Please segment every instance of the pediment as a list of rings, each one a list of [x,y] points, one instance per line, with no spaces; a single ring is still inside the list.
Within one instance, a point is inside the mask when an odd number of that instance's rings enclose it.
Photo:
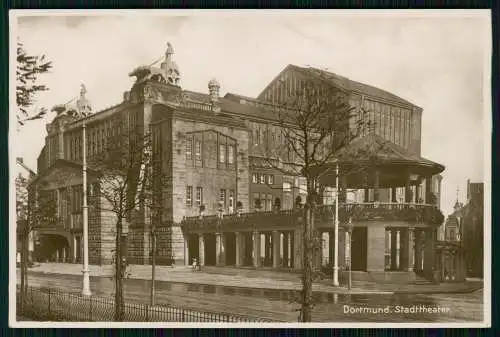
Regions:
[[[51,188],[49,189],[73,185],[77,185],[82,183],[83,177],[83,170],[82,165],[77,163],[69,162],[62,160],[58,160],[53,166],[46,171],[39,175],[34,183],[41,188]],[[95,172],[91,170],[87,170],[87,177],[89,182],[97,177]]]

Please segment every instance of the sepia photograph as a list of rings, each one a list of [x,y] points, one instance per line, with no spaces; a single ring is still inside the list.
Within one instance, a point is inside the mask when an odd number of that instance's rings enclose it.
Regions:
[[[491,326],[491,55],[491,19],[489,10],[358,10],[206,10],[14,10],[10,12],[9,239],[9,322],[11,327],[485,327]]]

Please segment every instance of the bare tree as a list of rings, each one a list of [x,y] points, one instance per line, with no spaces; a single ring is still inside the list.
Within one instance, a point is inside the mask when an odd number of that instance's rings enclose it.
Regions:
[[[117,117],[112,133],[107,139],[107,143],[104,147],[105,151],[91,159],[91,166],[100,173],[99,184],[99,191],[102,211],[113,214],[116,226],[114,260],[115,302],[115,321],[124,321],[124,303],[123,282],[127,275],[124,233],[124,226],[134,223],[143,225],[149,218],[154,224],[158,219],[160,198],[158,193],[165,182],[160,178],[161,173],[154,169],[159,165],[155,161],[152,150],[153,147],[151,133],[143,127],[135,125]],[[154,246],[156,240],[152,239]],[[153,250],[153,255],[157,254]]]
[[[309,76],[306,76],[298,90],[290,95],[283,103],[269,107],[277,121],[278,135],[272,142],[269,137],[264,138],[264,145],[262,149],[262,163],[285,174],[305,178],[307,195],[303,208],[303,264],[301,306],[301,321],[310,322],[312,318],[312,285],[314,276],[313,263],[313,252],[319,242],[314,234],[314,222],[315,210],[319,201],[319,193],[321,189],[321,179],[324,175],[329,173],[329,169],[337,159],[337,154],[355,139],[369,130],[370,124],[363,109],[356,109],[350,106],[348,93],[334,86],[326,74],[315,69],[308,69]]]
[[[52,67],[52,61],[47,61],[44,55],[37,56],[29,55],[20,42],[18,40],[17,47],[16,85],[16,101],[18,109],[16,116],[19,125],[23,125],[28,121],[42,118],[48,111],[44,108],[31,112],[28,110],[34,106],[36,95],[40,92],[48,90],[46,85],[37,83],[40,75],[49,72]]]
[[[58,221],[56,198],[55,194],[49,191],[44,190],[42,185],[38,186],[38,190],[29,189],[28,184],[28,179],[19,175],[15,180],[16,192],[16,202],[17,224],[16,230],[19,243],[20,243],[20,255],[21,289],[20,293],[21,301],[23,305],[28,286],[28,275],[27,271],[29,263],[29,245],[30,237],[39,229],[52,225]]]

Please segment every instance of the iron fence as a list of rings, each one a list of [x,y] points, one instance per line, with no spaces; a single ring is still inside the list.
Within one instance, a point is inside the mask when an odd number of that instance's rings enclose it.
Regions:
[[[79,293],[74,293],[48,288],[28,287],[24,300],[21,300],[19,285],[17,291],[17,310],[18,314],[38,320],[45,321],[114,321],[115,303],[114,299],[108,297],[94,296],[85,296]],[[136,303],[124,303],[124,321],[131,322],[271,322],[270,320],[234,314],[206,311],[196,309],[179,307],[169,305],[153,306]]]

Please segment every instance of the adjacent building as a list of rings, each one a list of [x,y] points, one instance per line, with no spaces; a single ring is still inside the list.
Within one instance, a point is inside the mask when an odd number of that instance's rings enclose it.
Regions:
[[[153,154],[161,165],[161,172],[172,179],[162,185],[160,218],[155,223],[158,235],[158,262],[165,264],[190,264],[195,257],[203,264],[279,268],[302,268],[300,208],[306,197],[306,180],[298,175],[289,174],[266,164],[264,149],[286,143],[281,126],[276,117],[276,108],[311,78],[321,77],[326,85],[337,88],[346,94],[349,105],[360,115],[361,110],[369,112],[366,117],[375,127],[349,144],[339,153],[340,189],[337,193],[334,176],[326,173],[322,179],[322,204],[318,209],[316,231],[324,246],[315,253],[316,266],[333,264],[333,205],[335,198],[341,199],[340,264],[343,269],[349,257],[355,270],[382,274],[389,270],[434,273],[436,229],[443,221],[439,208],[441,176],[444,166],[421,157],[422,108],[386,91],[321,70],[289,65],[254,98],[228,93],[221,98],[219,81],[213,79],[208,82],[206,94],[180,88],[181,72],[173,57],[174,49],[169,43],[161,66],[140,66],[128,74],[136,79],[119,104],[94,113],[83,89],[75,106],[59,106],[55,108],[57,115],[47,126],[46,141],[38,159],[38,177],[31,185],[33,189],[52,193],[57,202],[58,222],[38,233],[47,239],[45,258],[61,261],[79,261],[81,256],[82,204],[82,127],[85,122],[87,133],[86,147],[89,164],[89,252],[91,264],[103,264],[111,262],[115,232],[113,215],[105,211],[98,191],[102,188],[102,178],[91,162],[107,149],[107,142],[121,125],[151,133],[153,140]],[[126,227],[128,257],[131,263],[150,263],[151,217],[145,208]],[[348,174],[345,168],[353,164],[349,152],[360,148],[371,148],[378,164],[368,172]],[[350,217],[353,223],[352,248],[347,245],[345,225]],[[335,164],[327,162],[328,170]]]

